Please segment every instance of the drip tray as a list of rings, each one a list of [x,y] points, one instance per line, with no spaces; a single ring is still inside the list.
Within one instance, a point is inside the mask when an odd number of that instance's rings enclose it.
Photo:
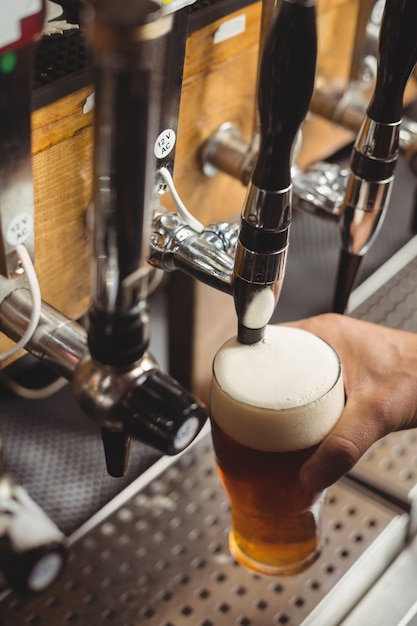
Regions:
[[[417,429],[407,431],[391,433],[377,442],[366,452],[350,474],[354,479],[374,490],[399,505],[410,514],[410,521],[409,534],[413,537],[417,531]]]
[[[329,490],[325,516],[327,542],[321,557],[305,572],[290,578],[270,578],[249,573],[233,560],[228,550],[229,505],[216,471],[210,436],[208,432],[179,458],[161,459],[70,538],[71,557],[64,575],[46,592],[29,600],[7,592],[0,603],[0,623],[37,626],[50,625],[180,626],[250,626],[315,624],[322,626],[338,624],[404,546],[409,517],[405,512],[371,494],[349,480],[339,482]]]
[[[363,292],[363,301],[353,308],[352,315],[356,318],[394,328],[417,333],[417,237],[415,237],[361,286],[354,295],[356,300],[359,292]],[[363,456],[350,473],[351,477],[404,508],[410,515],[410,537],[417,533],[417,429],[411,429],[407,431],[391,433],[374,444]]]

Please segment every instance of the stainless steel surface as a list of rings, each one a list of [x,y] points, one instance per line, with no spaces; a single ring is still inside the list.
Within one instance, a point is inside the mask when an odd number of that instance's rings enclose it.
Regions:
[[[417,537],[400,555],[377,583],[359,603],[347,618],[342,622],[342,626],[356,626],[360,625],[373,626],[416,626],[417,602],[417,596],[415,582],[417,578]]]
[[[72,380],[75,369],[86,349],[86,332],[84,328],[55,309],[42,302],[40,319],[36,330],[26,347],[28,351],[65,378]],[[30,320],[32,303],[30,292],[21,280],[15,285],[12,281],[0,280],[0,330],[12,339],[17,341],[23,334]]]
[[[172,26],[172,15],[161,17],[160,7],[155,3],[144,4],[109,2],[99,6],[87,2],[84,20],[88,42],[93,53],[96,86],[94,147],[93,202],[94,207],[92,305],[108,314],[132,311],[147,294],[147,279],[146,258],[148,254],[149,224],[149,209],[156,167],[150,149],[156,139],[153,132],[159,120],[166,37]]]
[[[151,248],[149,261],[154,267],[168,271],[179,269],[202,282],[227,293],[231,293],[235,250],[238,225],[226,224],[210,225],[201,232],[197,232],[176,213],[156,213],[152,223]]]
[[[285,188],[271,191],[259,188],[254,184],[250,182],[244,206],[242,210],[242,218],[246,220],[253,228],[260,228],[273,231],[286,229],[291,216],[292,184]]]
[[[212,177],[216,176],[221,172],[225,173],[239,180],[245,185],[249,184],[250,177],[257,155],[259,148],[259,132],[255,129],[251,143],[242,137],[238,128],[230,122],[224,122],[212,134],[204,144],[201,151],[201,163],[204,174],[208,177]],[[256,127],[260,124],[257,122]]]
[[[343,626],[356,626],[361,623],[370,626],[414,626],[417,622],[417,594],[415,584],[417,576],[417,509],[417,428],[402,432],[392,433],[374,444],[354,468],[350,475],[356,480],[366,484],[389,500],[397,502],[410,513],[410,543],[343,623]],[[417,238],[414,238],[351,295],[352,315],[358,318],[417,333]]]
[[[372,447],[363,457],[351,473],[351,476],[382,494],[387,498],[401,504],[411,515],[410,528],[410,534],[414,535],[417,529],[417,431],[413,429],[408,431],[393,433],[375,443]]]
[[[249,573],[234,562],[228,551],[229,506],[215,468],[209,433],[174,462],[159,461],[72,538],[72,559],[62,578],[46,593],[31,599],[20,598],[13,594],[5,594],[0,605],[0,623],[45,625],[96,624],[167,626],[275,625],[335,625],[354,605],[403,546],[408,517],[396,508],[362,492],[347,482],[338,483],[329,492],[325,515],[327,541],[322,555],[308,571],[292,578],[282,579],[263,577]]]
[[[354,164],[354,154],[358,155],[368,165],[363,165],[361,176],[352,170],[348,178],[345,196],[341,209],[341,244],[343,249],[354,255],[362,255],[366,253],[380,227],[389,203],[394,177],[394,168],[397,156],[399,131],[400,123],[386,124],[376,123],[366,116],[359,132],[351,159]],[[378,180],[374,175],[368,180],[366,176],[371,174],[371,168],[375,164],[379,164]],[[380,175],[382,164],[388,164],[390,169],[385,169],[382,179]]]
[[[358,318],[377,323],[382,323],[386,326],[415,332],[417,328],[417,276],[416,272],[417,262],[417,237],[414,237],[400,250],[360,286],[355,291],[352,295],[349,306],[350,314]]]
[[[379,123],[365,116],[361,129],[355,143],[355,148],[362,154],[370,158],[383,161],[390,161],[396,158],[398,149],[399,133],[401,124],[401,120],[390,123]]]
[[[328,219],[336,223],[340,217],[340,212],[346,189],[346,184],[349,173],[349,170],[338,165],[324,162],[316,162],[304,170],[297,167],[293,167],[293,208],[319,217]]]
[[[365,454],[351,473],[355,479],[368,485],[373,489],[383,494],[387,498],[400,503],[411,514],[410,534],[417,532],[417,430],[413,429],[405,432],[392,433],[379,441]],[[380,284],[368,298],[351,312],[354,317],[417,333],[417,253],[416,238],[406,248],[398,253],[398,258],[391,260],[388,266],[380,270],[382,276],[389,271],[389,266],[401,265],[395,274]],[[368,291],[375,283],[375,277],[368,284]],[[366,283],[362,289],[367,290]]]
[[[121,406],[124,400],[139,381],[143,381],[149,371],[159,367],[151,354],[147,350],[141,359],[137,362],[135,366],[124,371],[113,370],[94,361],[88,353],[79,361],[75,369],[73,380],[74,384],[74,394],[80,406],[92,420],[103,426],[118,430],[123,430],[123,422],[120,416]]]

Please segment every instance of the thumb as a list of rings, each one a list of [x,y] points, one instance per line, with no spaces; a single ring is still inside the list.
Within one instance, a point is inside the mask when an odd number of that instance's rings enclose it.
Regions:
[[[386,434],[386,430],[378,420],[367,418],[366,411],[366,404],[358,398],[356,402],[353,397],[348,402],[337,424],[319,446],[312,456],[305,462],[300,471],[300,480],[307,490],[314,493],[319,493],[334,483],[354,467],[366,450],[378,439]]]

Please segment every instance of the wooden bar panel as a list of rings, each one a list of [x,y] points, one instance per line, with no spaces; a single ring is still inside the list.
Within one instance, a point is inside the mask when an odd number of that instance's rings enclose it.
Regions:
[[[83,112],[87,98],[93,91],[92,87],[88,87],[35,112],[32,117],[33,139],[33,161],[35,192],[35,265],[39,278],[43,299],[76,320],[82,316],[88,307],[90,288],[90,266],[86,225],[86,214],[91,196],[92,164],[92,134],[93,112]]]

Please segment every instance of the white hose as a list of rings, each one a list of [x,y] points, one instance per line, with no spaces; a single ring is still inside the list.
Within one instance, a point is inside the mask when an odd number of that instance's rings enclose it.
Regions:
[[[22,243],[16,247],[16,251],[27,278],[32,299],[32,308],[30,321],[24,333],[18,342],[11,348],[0,354],[0,362],[9,358],[25,347],[31,339],[38,325],[41,313],[41,296],[39,284],[35,270],[30,256],[26,248]]]
[[[162,177],[167,185],[178,212],[181,216],[191,228],[200,234],[204,229],[203,224],[196,219],[192,215],[185,206],[182,201],[176,189],[171,175],[168,169],[164,167],[159,169],[159,173]]]

